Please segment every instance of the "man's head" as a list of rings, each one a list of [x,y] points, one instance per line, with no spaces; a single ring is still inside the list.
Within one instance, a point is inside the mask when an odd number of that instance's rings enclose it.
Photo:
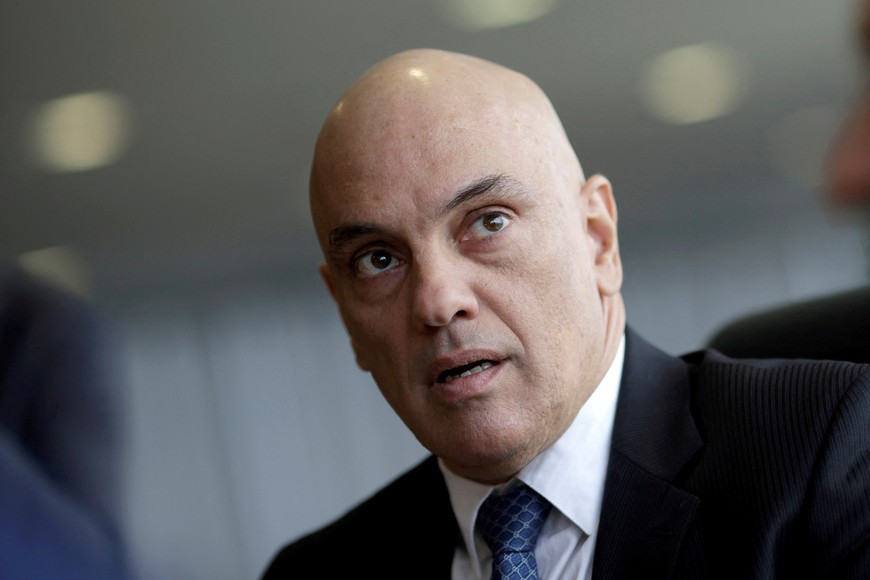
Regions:
[[[859,41],[866,70],[864,82],[865,86],[851,113],[844,124],[830,156],[830,191],[838,202],[851,205],[862,205],[870,212],[870,0],[863,0],[859,6]]]
[[[599,175],[586,180],[556,114],[542,91],[524,75],[472,57],[432,50],[415,50],[396,55],[376,65],[351,87],[329,115],[317,142],[311,177],[311,206],[318,237],[327,259],[321,271],[337,303],[361,368],[371,372],[383,395],[417,438],[455,473],[481,481],[493,482],[508,479],[562,434],[609,367],[624,327],[615,207],[609,182]]]

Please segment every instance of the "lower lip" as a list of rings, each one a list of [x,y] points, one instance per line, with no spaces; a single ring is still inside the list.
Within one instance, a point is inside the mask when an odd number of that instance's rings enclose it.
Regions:
[[[455,402],[484,395],[490,390],[490,385],[495,378],[501,371],[505,364],[505,360],[497,364],[492,366],[480,372],[464,377],[459,377],[448,383],[435,383],[432,387],[432,392],[440,398],[448,402]]]

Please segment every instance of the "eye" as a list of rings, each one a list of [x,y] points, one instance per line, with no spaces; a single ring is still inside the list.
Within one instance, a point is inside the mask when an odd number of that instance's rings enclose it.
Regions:
[[[381,249],[377,249],[365,253],[355,258],[353,265],[356,272],[363,277],[372,277],[389,270],[395,267],[398,263],[397,258],[387,251]]]
[[[486,238],[503,230],[509,226],[511,221],[505,214],[498,212],[491,212],[483,215],[476,219],[472,224],[470,228],[471,235],[476,238]]]

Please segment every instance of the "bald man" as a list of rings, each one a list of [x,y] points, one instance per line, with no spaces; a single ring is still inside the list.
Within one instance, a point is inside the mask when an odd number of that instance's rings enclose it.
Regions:
[[[371,374],[386,400],[432,456],[334,523],[283,548],[269,567],[264,578],[708,578],[866,578],[870,571],[870,367],[840,363],[738,362],[709,351],[678,360],[654,348],[625,326],[616,208],[609,181],[600,175],[586,177],[549,100],[531,80],[513,71],[466,55],[416,49],[393,56],[375,66],[350,88],[328,116],[316,145],[311,178],[311,208],[325,263],[320,270],[349,334],[359,367]]]
[[[710,346],[735,357],[783,357],[845,360],[870,364],[870,286],[864,286],[847,292],[795,304],[756,314],[731,323],[718,331],[710,341]],[[866,224],[870,229],[870,0],[862,0],[858,3],[859,41],[866,73],[865,87],[846,119],[829,155],[827,188],[832,204],[862,213]]]

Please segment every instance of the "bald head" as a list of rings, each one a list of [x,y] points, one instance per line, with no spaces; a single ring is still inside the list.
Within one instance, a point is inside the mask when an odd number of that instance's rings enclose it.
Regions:
[[[318,236],[327,260],[320,270],[338,306],[361,368],[370,372],[387,400],[424,446],[443,459],[449,469],[473,480],[492,482],[506,480],[563,433],[614,359],[624,325],[624,311],[619,293],[622,277],[616,233],[616,211],[609,183],[602,175],[585,179],[557,115],[543,92],[524,75],[476,58],[434,50],[418,50],[400,53],[376,65],[351,87],[329,115],[317,142],[311,180],[311,205]]]
[[[317,140],[311,178],[311,206],[319,236],[323,242],[324,205],[339,204],[350,189],[357,193],[375,173],[382,174],[393,167],[437,163],[449,163],[473,150],[492,148],[493,141],[510,142],[511,147],[530,152],[566,179],[577,183],[583,180],[581,168],[554,109],[541,89],[527,77],[504,67],[475,57],[436,50],[421,49],[399,53],[375,65],[350,87],[330,113]]]

